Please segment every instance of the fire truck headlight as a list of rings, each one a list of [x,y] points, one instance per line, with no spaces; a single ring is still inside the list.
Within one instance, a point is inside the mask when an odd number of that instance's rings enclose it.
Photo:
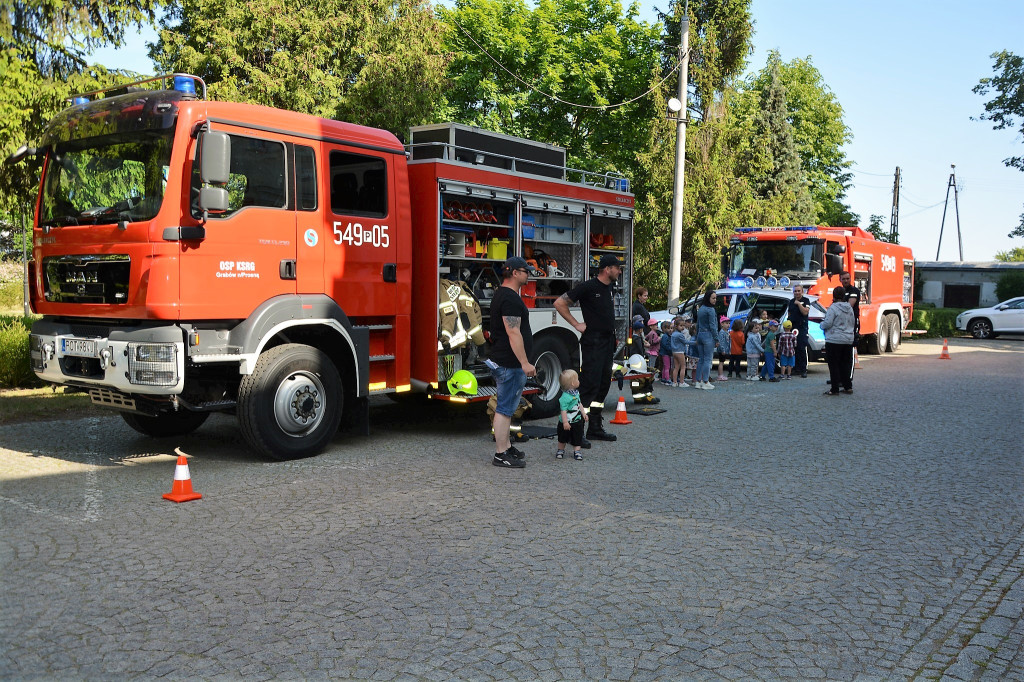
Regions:
[[[129,344],[129,358],[128,377],[131,384],[162,386],[172,386],[178,382],[177,369],[177,356],[175,344]]]

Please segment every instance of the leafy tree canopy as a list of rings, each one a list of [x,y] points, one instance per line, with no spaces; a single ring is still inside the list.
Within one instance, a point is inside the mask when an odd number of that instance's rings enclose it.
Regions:
[[[523,0],[458,0],[453,8],[438,7],[438,14],[447,27],[446,43],[453,57],[443,117],[476,126],[564,146],[570,153],[570,165],[592,171],[628,170],[647,138],[645,133],[656,115],[649,96],[624,106],[606,107],[634,99],[648,91],[660,56],[658,28],[636,20],[636,4],[624,12],[618,0],[541,0],[532,8]]]
[[[152,23],[159,0],[107,0],[86,2],[82,0],[34,0],[0,4],[0,49],[16,48],[20,58],[35,65],[41,75],[50,78],[65,78],[83,70],[88,66],[85,56],[92,50],[103,45],[122,45],[126,27]]]
[[[742,116],[756,116],[761,96],[770,85],[774,73],[785,90],[785,107],[802,168],[809,182],[818,222],[827,225],[856,225],[860,219],[844,202],[852,177],[843,147],[852,139],[852,133],[843,120],[843,109],[810,58],[783,62],[778,51],[771,51],[768,56],[766,66],[743,83],[741,88],[743,93],[736,105]]]
[[[974,93],[986,96],[991,93],[993,97],[985,105],[985,111],[979,119],[992,121],[994,129],[1014,128],[1019,124],[1018,133],[1024,135],[1024,58],[1005,50],[990,55],[994,60],[993,69],[995,76],[982,78],[973,89]],[[1004,160],[1005,165],[1024,171],[1024,156],[1014,156]],[[1024,214],[1021,214],[1021,223],[1010,232],[1009,237],[1024,237]]]
[[[884,215],[874,214],[870,216],[870,222],[867,230],[877,241],[889,242],[889,231],[883,227],[885,219]]]
[[[995,255],[995,260],[1003,262],[1024,262],[1024,247],[1015,247],[1009,250],[997,252]]]
[[[425,0],[369,0],[298,3],[281,0],[254,0],[243,3],[225,3],[220,0],[184,0],[163,19],[158,40],[149,54],[163,71],[182,71],[198,75],[207,82],[209,98],[260,104],[387,129],[403,138],[409,126],[432,121],[444,79],[445,58],[441,53],[441,28]]]

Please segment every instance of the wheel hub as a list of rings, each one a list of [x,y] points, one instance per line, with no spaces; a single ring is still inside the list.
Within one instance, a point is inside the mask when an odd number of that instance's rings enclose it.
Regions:
[[[321,422],[325,411],[323,403],[324,390],[319,378],[315,375],[307,372],[299,372],[289,376],[280,385],[276,393],[274,405],[274,414],[276,422],[285,433],[294,436],[302,436],[314,430]]]

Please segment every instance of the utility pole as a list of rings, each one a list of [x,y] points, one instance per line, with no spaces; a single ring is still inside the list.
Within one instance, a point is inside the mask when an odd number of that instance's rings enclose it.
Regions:
[[[893,193],[893,199],[889,238],[889,243],[898,243],[899,235],[899,196],[901,181],[901,168],[896,166]]]
[[[959,217],[958,202],[958,190],[955,177],[955,164],[951,164],[951,174],[948,182],[942,221],[940,229],[939,241],[936,254],[936,262],[939,258],[939,251],[941,248],[941,243],[946,215],[948,207],[949,191],[951,187],[953,191],[957,230],[958,236],[960,261],[963,262],[963,257],[962,238]]]
[[[677,98],[670,99],[668,104],[669,110],[675,114],[677,129],[675,171],[671,225],[668,301],[669,306],[679,305],[681,277],[681,262],[682,220],[684,195],[686,131],[687,117],[688,55],[688,39],[689,27],[687,1],[680,23],[681,39],[679,49],[679,73]]]

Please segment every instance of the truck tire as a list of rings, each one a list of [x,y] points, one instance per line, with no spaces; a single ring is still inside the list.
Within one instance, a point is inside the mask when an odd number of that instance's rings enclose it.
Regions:
[[[557,338],[550,336],[543,336],[535,341],[533,349],[533,355],[530,359],[537,369],[536,381],[544,387],[540,394],[526,397],[533,406],[529,413],[530,418],[545,418],[557,415],[560,411],[558,399],[561,391],[559,376],[563,370],[570,368],[569,352]]]
[[[300,344],[285,344],[271,349],[260,355],[253,373],[243,378],[239,388],[237,415],[244,438],[253,449],[272,459],[289,460],[312,456],[322,451],[337,432],[343,407],[342,383],[337,369],[328,357],[318,349]]]
[[[900,317],[897,315],[888,315],[889,329],[889,352],[897,352],[901,344],[902,329],[901,328]]]
[[[888,346],[888,326],[887,319],[883,317],[879,322],[878,329],[876,334],[868,335],[867,342],[867,350],[869,354],[877,355],[884,354]]]
[[[121,416],[129,427],[142,434],[156,438],[184,435],[195,431],[207,420],[209,412],[180,411],[169,411],[156,416],[127,412],[122,412]]]

